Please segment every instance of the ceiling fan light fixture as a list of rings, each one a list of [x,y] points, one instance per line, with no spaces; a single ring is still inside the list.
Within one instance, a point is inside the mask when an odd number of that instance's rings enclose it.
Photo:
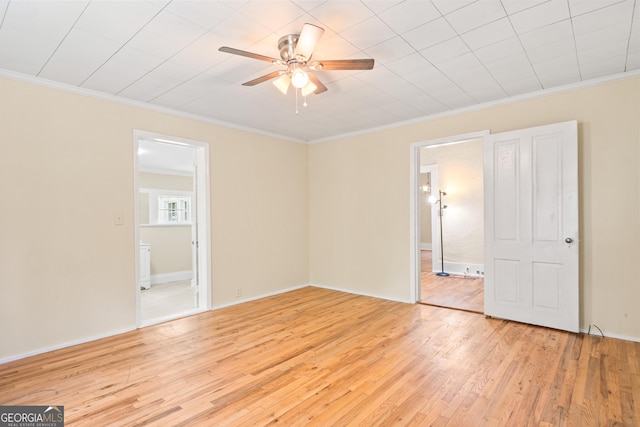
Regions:
[[[306,96],[314,92],[317,88],[317,86],[313,83],[309,81],[307,85],[302,88],[301,87],[301,92],[302,96]]]
[[[282,93],[286,95],[291,82],[291,78],[286,74],[284,74],[277,79],[272,83],[282,92]]]
[[[300,68],[296,68],[292,73],[291,78],[291,82],[293,86],[299,89],[301,89],[305,87],[309,82],[309,77],[305,71]]]
[[[295,54],[297,58],[300,58],[304,61],[308,61],[311,57],[316,45],[324,32],[324,29],[313,24],[305,23],[300,34],[299,38],[295,47]]]

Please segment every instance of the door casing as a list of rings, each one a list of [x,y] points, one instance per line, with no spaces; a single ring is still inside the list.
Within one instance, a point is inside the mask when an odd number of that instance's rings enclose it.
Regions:
[[[135,260],[136,312],[136,327],[140,327],[158,323],[153,321],[143,321],[141,313],[141,300],[140,287],[138,283],[138,272],[140,267],[139,244],[140,246],[139,217],[140,212],[138,193],[139,184],[138,179],[139,168],[138,161],[138,146],[140,140],[147,140],[193,147],[195,154],[196,174],[193,180],[197,182],[196,191],[196,213],[197,223],[195,236],[198,242],[197,259],[198,306],[195,311],[206,311],[212,308],[211,298],[212,292],[210,255],[211,251],[210,193],[209,144],[203,142],[138,130],[134,130],[133,134],[134,176],[134,213],[135,223],[134,232]]]
[[[420,290],[420,213],[420,196],[419,192],[420,166],[420,149],[429,146],[451,143],[456,143],[470,140],[481,139],[485,136],[490,134],[489,130],[481,131],[457,135],[419,142],[411,144],[410,149],[410,255],[410,280],[409,299],[410,303],[415,303],[419,300]]]

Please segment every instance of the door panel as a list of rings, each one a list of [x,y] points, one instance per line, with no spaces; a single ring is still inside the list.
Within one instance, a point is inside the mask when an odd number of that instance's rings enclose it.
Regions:
[[[485,314],[502,318],[577,332],[579,327],[578,239],[577,156],[577,123],[575,121],[486,136],[484,142],[485,199]],[[570,244],[564,241],[571,238]]]
[[[494,198],[497,207],[496,211],[495,226],[495,238],[502,241],[517,241],[518,235],[518,227],[517,218],[519,194],[518,180],[519,170],[519,165],[517,161],[519,156],[518,141],[511,141],[499,142],[495,147],[495,175]]]

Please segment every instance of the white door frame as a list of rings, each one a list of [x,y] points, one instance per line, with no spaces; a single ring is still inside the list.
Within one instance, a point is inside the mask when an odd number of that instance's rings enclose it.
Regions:
[[[468,140],[481,139],[485,136],[490,134],[489,130],[473,132],[414,143],[410,145],[410,255],[410,302],[415,303],[419,300],[420,290],[420,227],[419,223],[420,219],[419,189],[420,167],[420,148],[428,146],[462,142]]]
[[[203,142],[138,130],[133,130],[134,179],[134,234],[135,256],[136,314],[136,324],[138,328],[149,325],[156,322],[143,322],[141,314],[141,294],[138,282],[138,274],[140,267],[139,249],[140,245],[139,203],[138,190],[139,186],[138,177],[139,172],[138,153],[138,148],[140,140],[154,141],[179,145],[186,145],[194,148],[196,166],[196,175],[194,179],[197,183],[197,194],[195,194],[197,205],[196,217],[198,218],[197,237],[198,243],[198,261],[199,302],[197,311],[206,311],[212,308],[211,297],[212,292],[211,279],[211,252],[210,193],[209,144]]]

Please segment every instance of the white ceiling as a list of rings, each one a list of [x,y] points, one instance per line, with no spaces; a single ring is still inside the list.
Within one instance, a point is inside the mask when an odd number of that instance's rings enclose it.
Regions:
[[[640,0],[471,0],[255,1],[52,1],[0,0],[0,68],[5,76],[32,76],[125,98],[301,141],[313,141],[412,120],[471,106],[584,81],[636,71],[640,68]],[[308,96],[308,106],[296,113],[294,91],[285,96],[269,82],[247,88],[240,84],[280,68],[265,62],[219,52],[222,45],[278,58],[277,40],[284,35],[298,32],[306,21],[326,28],[313,59],[375,58],[376,64],[372,71],[323,71],[316,74],[329,90],[322,94]]]

